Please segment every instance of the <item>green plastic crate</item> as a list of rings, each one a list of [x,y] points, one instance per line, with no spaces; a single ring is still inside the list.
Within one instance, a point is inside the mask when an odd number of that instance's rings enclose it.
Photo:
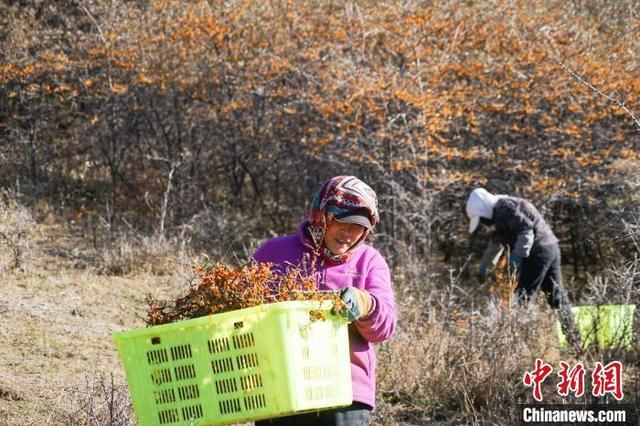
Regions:
[[[619,348],[631,348],[633,341],[633,321],[636,305],[602,305],[600,306],[578,306],[571,308],[575,323],[579,331],[583,348],[593,345],[602,349]],[[556,330],[558,334],[559,346],[563,348],[567,345],[566,339],[561,329],[559,320],[556,324]]]
[[[340,317],[330,314],[330,304],[311,301],[293,301],[275,303],[152,327],[117,333],[113,337],[124,366],[135,412],[141,425],[172,425],[176,424],[217,425],[256,420],[315,410],[348,405],[352,403],[352,390],[347,323]],[[309,312],[319,309],[327,311],[326,320],[313,321]]]

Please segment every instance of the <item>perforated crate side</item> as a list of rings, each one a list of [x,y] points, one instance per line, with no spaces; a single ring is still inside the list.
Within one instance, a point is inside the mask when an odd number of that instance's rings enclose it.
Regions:
[[[318,308],[317,302],[283,302],[258,307],[117,334],[114,338],[124,364],[135,410],[141,424],[222,424],[259,419],[348,404],[351,402],[351,389],[347,329],[344,322],[335,318],[317,322],[310,321],[309,310]]]

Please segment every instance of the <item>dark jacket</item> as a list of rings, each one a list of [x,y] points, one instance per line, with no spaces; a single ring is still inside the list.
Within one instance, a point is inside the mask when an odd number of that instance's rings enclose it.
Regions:
[[[496,203],[493,210],[494,231],[490,242],[484,253],[481,263],[486,268],[490,263],[495,267],[504,247],[508,246],[511,252],[524,258],[528,257],[534,245],[544,246],[559,243],[557,238],[538,210],[528,201],[517,197],[503,196]]]

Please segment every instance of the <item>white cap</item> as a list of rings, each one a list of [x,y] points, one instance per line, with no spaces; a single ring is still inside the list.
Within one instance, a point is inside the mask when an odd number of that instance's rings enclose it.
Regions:
[[[470,220],[469,227],[469,233],[473,233],[479,225],[480,219],[482,217],[489,219],[493,218],[493,209],[499,197],[490,193],[483,188],[478,188],[473,190],[470,194],[466,204],[466,213]]]

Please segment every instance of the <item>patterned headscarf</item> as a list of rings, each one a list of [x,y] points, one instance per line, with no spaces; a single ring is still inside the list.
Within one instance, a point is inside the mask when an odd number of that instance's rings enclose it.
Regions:
[[[326,181],[315,194],[310,207],[307,229],[314,245],[313,249],[321,249],[324,259],[336,263],[345,263],[351,254],[367,237],[372,231],[366,228],[361,238],[345,253],[341,255],[335,255],[323,246],[323,241],[329,218],[338,216],[353,212],[366,213],[371,223],[371,230],[378,223],[379,219],[377,196],[373,189],[364,182],[353,176],[337,176]]]

